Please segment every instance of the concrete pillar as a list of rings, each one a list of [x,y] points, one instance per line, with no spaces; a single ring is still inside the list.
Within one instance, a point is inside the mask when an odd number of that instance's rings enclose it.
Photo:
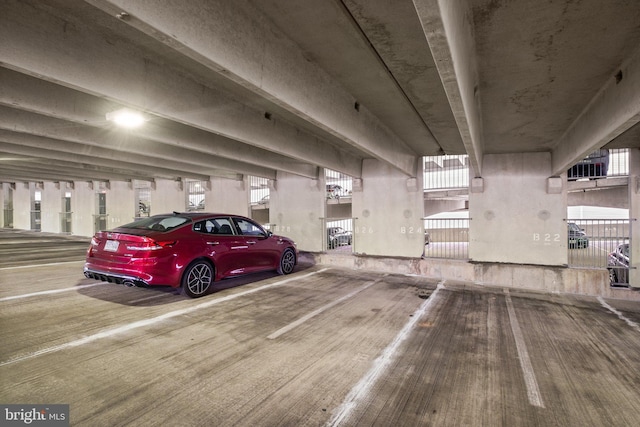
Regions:
[[[180,181],[156,179],[152,186],[150,207],[151,205],[151,210],[150,214],[153,215],[173,212],[174,211],[182,212],[186,211],[186,189],[184,183]]]
[[[370,255],[420,258],[424,249],[424,232],[422,219],[424,215],[422,162],[417,162],[416,178],[411,178],[382,162],[372,159],[365,159],[363,163],[362,180],[354,182],[352,201],[352,210],[355,218],[354,227],[354,252]]]
[[[31,188],[29,183],[25,182],[17,182],[13,197],[14,213],[14,228],[22,230],[31,230]]]
[[[568,264],[566,212],[567,204],[566,177],[550,177],[551,169],[551,153],[485,154],[483,161],[483,173],[481,178],[473,178],[470,185],[470,231],[469,256],[472,261],[544,265],[564,265]]]
[[[270,209],[269,222],[274,225],[271,229],[274,233],[286,236],[293,239],[297,244],[299,250],[314,252],[322,252],[323,220],[326,214],[325,193],[325,179],[323,175],[316,179],[312,179],[278,171],[277,178],[270,189]]]
[[[135,203],[135,191],[131,182],[121,181],[110,181],[109,189],[107,192],[107,200],[108,228],[111,229],[134,221],[137,211]]]
[[[46,232],[57,233],[61,233],[61,227],[60,214],[62,206],[62,195],[59,183],[45,181],[41,190],[42,194],[41,205],[41,231]]]
[[[7,200],[7,196],[6,194],[8,191],[9,183],[4,183],[0,182],[0,228],[6,227],[5,226],[5,211],[6,207],[5,204],[5,200]]]
[[[94,220],[93,216],[97,209],[96,194],[93,183],[85,181],[75,181],[71,191],[72,223],[72,234],[82,236],[93,236],[94,232]]]
[[[249,203],[249,186],[246,177],[241,180],[231,179],[219,177],[211,177],[210,185],[205,192],[205,211],[210,212],[216,212],[233,214],[246,216],[250,216]]]
[[[632,147],[629,151],[629,215],[631,224],[630,231],[630,260],[631,262],[629,274],[629,283],[631,287],[640,288],[640,149]]]

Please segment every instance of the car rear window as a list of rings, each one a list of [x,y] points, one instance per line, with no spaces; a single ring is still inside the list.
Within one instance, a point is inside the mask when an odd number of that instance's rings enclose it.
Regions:
[[[144,229],[160,231],[168,231],[191,221],[189,218],[178,216],[155,216],[153,217],[143,218],[128,224],[123,225],[119,228]]]

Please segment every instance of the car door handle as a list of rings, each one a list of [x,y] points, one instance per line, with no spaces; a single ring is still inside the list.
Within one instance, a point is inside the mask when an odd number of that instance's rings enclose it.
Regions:
[[[252,245],[254,245],[258,242],[254,241],[246,241],[247,244]]]
[[[217,241],[213,241],[211,242],[211,241],[206,243],[209,245],[218,245],[221,244]]]

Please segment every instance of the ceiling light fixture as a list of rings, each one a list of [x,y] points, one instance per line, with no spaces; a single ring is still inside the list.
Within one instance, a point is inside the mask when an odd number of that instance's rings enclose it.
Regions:
[[[105,114],[106,115],[106,119],[115,123],[116,125],[127,128],[135,128],[141,126],[146,120],[143,114],[139,112],[125,108]]]

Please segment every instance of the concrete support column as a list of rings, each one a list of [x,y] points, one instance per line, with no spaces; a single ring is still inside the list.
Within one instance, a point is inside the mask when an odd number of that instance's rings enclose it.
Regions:
[[[151,215],[169,213],[174,211],[183,212],[186,210],[186,189],[184,183],[180,181],[156,179],[152,187],[150,204],[151,206]]]
[[[107,195],[108,228],[114,228],[134,221],[137,213],[137,208],[135,202],[135,192],[131,183],[124,181],[110,181],[110,188]]]
[[[640,288],[640,149],[634,148],[629,150],[629,215],[631,223],[630,232],[630,258],[631,262],[629,276],[629,283],[631,287]]]
[[[31,230],[31,188],[29,183],[25,182],[17,182],[13,197],[14,207],[14,228],[22,230]]]
[[[424,206],[422,162],[417,162],[416,178],[410,178],[406,175],[377,160],[369,159],[363,161],[362,180],[354,182],[352,201],[352,212],[356,219],[354,225],[354,252],[370,255],[420,258],[424,249],[424,230],[423,226]]]
[[[246,216],[250,216],[249,203],[249,186],[246,177],[240,180],[217,177],[212,177],[210,183],[210,189],[205,190],[205,211],[210,212],[220,212]]]
[[[567,216],[567,205],[566,177],[550,177],[551,169],[551,153],[519,153],[484,155],[482,178],[472,178],[470,189],[470,231],[469,256],[472,261],[544,265],[564,265],[568,263],[566,214]]]
[[[5,205],[6,193],[8,190],[9,183],[0,183],[0,228],[3,228],[5,225]]]
[[[60,233],[61,231],[61,227],[60,214],[62,206],[62,195],[59,183],[45,181],[41,190],[42,195],[41,202],[41,231],[45,232]]]
[[[271,229],[274,233],[283,235],[292,238],[297,244],[299,250],[314,252],[322,252],[322,237],[324,232],[322,218],[326,217],[325,190],[325,180],[324,176],[313,179],[278,171],[277,178],[270,190],[270,209],[269,222],[276,225]]]
[[[82,181],[75,181],[71,193],[71,204],[73,213],[72,220],[72,229],[74,235],[85,236],[93,236],[94,232],[94,215],[97,210],[96,193],[92,182]]]

